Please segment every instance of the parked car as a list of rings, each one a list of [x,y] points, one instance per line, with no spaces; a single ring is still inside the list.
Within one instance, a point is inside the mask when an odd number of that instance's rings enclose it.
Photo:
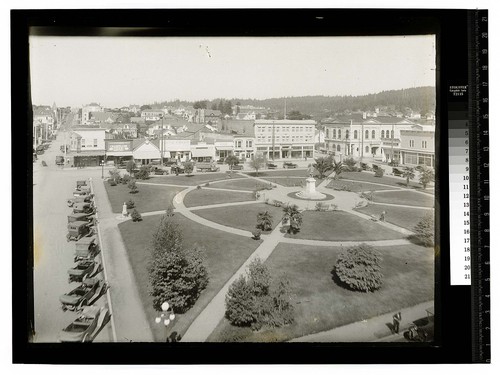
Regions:
[[[75,243],[75,249],[74,262],[85,260],[92,260],[99,252],[99,246],[96,241],[95,235],[90,237],[84,237],[79,240]]]
[[[174,174],[180,174],[185,173],[185,167],[182,165],[175,165],[171,167],[171,173]]]
[[[88,202],[89,204],[92,200],[91,196],[89,195],[85,195],[87,196],[80,196],[67,199],[67,203],[68,207],[72,207],[75,205],[73,204]]]
[[[56,165],[64,165],[65,162],[64,157],[65,156],[57,155],[55,161]]]
[[[219,168],[214,162],[210,162],[206,163],[197,163],[196,166],[197,171],[206,172],[216,172],[220,170],[220,166]]]
[[[73,213],[84,213],[88,214],[88,213],[92,214],[95,213],[95,207],[94,207],[92,202],[85,202],[81,203],[75,203],[73,206]]]
[[[394,176],[398,176],[398,177],[402,176],[403,172],[400,170],[396,168],[394,168],[392,169]]]
[[[85,180],[77,180],[76,185],[76,189],[80,189],[81,186],[87,186],[87,181]]]
[[[67,270],[69,276],[68,281],[71,282],[75,281],[80,282],[88,278],[93,277],[100,272],[100,265],[97,261],[93,260],[83,260],[85,261],[80,261],[73,267]]]
[[[297,164],[289,162],[285,162],[283,165],[283,168],[287,169],[288,168],[297,168],[298,166]]]
[[[72,222],[67,224],[68,233],[66,237],[68,242],[72,240],[78,241],[79,240],[83,237],[88,236],[90,236],[94,234],[94,230],[91,226],[87,221],[75,221],[77,222]]]
[[[73,192],[73,196],[75,197],[88,196],[92,197],[93,195],[89,190],[79,190],[75,189]],[[83,187],[81,185],[80,189]]]
[[[277,165],[273,163],[267,163],[267,168],[270,169],[276,169],[277,167]]]
[[[408,330],[403,333],[403,335],[406,339],[410,341],[425,342],[429,342],[434,340],[434,309],[433,307],[426,310],[428,316],[414,321],[410,325]]]
[[[224,160],[225,159],[221,158],[217,160],[217,164],[224,164]]]
[[[243,170],[244,168],[245,167],[241,164],[237,164],[232,166],[232,170]]]
[[[63,311],[69,310],[74,311],[78,311],[82,309],[86,306],[90,306],[105,293],[108,287],[107,283],[100,279],[96,278],[88,278],[83,280],[82,284],[67,293],[60,296],[59,298]]]
[[[59,335],[59,342],[92,342],[102,328],[106,325],[110,318],[110,314],[108,309],[104,307],[92,306],[83,307],[82,313],[70,324],[61,331]]]
[[[89,223],[94,223],[95,219],[95,216],[91,213],[73,213],[69,215],[68,216],[68,223],[79,221],[86,221]]]
[[[152,165],[150,168],[150,172],[156,175],[168,175],[168,170],[161,168],[160,166]]]

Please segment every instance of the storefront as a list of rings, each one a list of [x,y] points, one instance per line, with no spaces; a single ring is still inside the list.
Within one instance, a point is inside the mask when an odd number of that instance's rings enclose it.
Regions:
[[[135,162],[140,164],[145,165],[149,164],[153,162],[158,162],[161,160],[161,156],[159,148],[157,146],[147,139],[133,150],[133,158]]]
[[[194,161],[199,162],[211,162],[215,160],[215,146],[213,145],[192,145],[191,148],[191,156]]]
[[[106,164],[113,164],[116,166],[127,163],[128,161],[133,160],[132,140],[117,140],[112,139],[108,140],[105,140],[106,150]]]
[[[87,152],[83,152],[77,153],[71,155],[73,160],[71,164],[75,167],[79,168],[100,166],[100,165],[104,158],[104,151],[91,151]]]

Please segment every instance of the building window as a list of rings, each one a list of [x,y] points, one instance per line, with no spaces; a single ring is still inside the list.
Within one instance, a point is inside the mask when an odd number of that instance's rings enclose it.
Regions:
[[[422,148],[427,148],[427,141],[422,141]]]
[[[365,148],[365,152],[368,153],[369,153],[369,146],[366,146]]]
[[[385,133],[383,129],[381,132],[381,138],[384,138],[385,137]]]
[[[365,130],[365,139],[368,139],[369,137],[369,131],[367,130]]]
[[[349,130],[346,130],[345,137],[347,139],[349,139]]]
[[[341,129],[338,129],[338,138],[341,139],[342,138],[341,133]]]
[[[251,140],[247,140],[246,143],[246,147],[252,147],[252,141]]]
[[[415,147],[415,143],[414,140],[409,140],[409,147]]]
[[[339,151],[340,153],[341,149],[340,145],[337,145],[337,151]]]
[[[332,129],[332,138],[336,138],[336,129]]]
[[[81,147],[84,148],[85,146],[85,139],[82,138],[81,141]]]
[[[372,139],[375,139],[375,130],[372,130]]]
[[[356,130],[354,130],[354,139],[357,139],[358,137],[358,131]]]
[[[94,141],[94,147],[97,147],[98,143],[97,144],[97,139],[92,140]]]
[[[391,139],[395,138],[394,137],[394,132],[395,131],[391,130]]]
[[[241,148],[241,146],[242,142],[240,141],[236,141],[236,146],[237,148]]]

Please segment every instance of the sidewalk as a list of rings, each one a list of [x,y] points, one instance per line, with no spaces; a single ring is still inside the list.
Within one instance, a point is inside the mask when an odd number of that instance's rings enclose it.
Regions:
[[[131,340],[139,342],[152,342],[154,339],[138,292],[134,274],[128,259],[128,255],[122,240],[121,235],[117,226],[120,222],[116,218],[117,214],[113,214],[104,186],[102,179],[94,179],[93,183],[96,195],[96,204],[98,208],[100,233],[103,240],[101,253],[107,265],[107,274],[110,287],[111,301],[113,307],[116,332],[118,342],[127,342]]]
[[[426,309],[434,306],[434,301],[429,301],[411,307],[387,313],[370,319],[357,322],[329,330],[293,339],[289,342],[362,342],[385,341],[393,341],[402,339],[403,333],[413,321],[427,316]],[[392,316],[400,311],[402,317],[399,334],[395,334],[391,332],[390,326],[392,326]]]

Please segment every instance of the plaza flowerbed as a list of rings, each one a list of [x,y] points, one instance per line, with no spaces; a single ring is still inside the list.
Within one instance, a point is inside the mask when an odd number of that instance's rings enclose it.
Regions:
[[[382,272],[385,276],[382,286],[378,291],[366,293],[351,291],[339,286],[333,281],[331,272],[335,264],[341,247],[316,247],[282,243],[278,245],[266,262],[272,275],[275,276],[284,273],[290,281],[292,301],[295,308],[295,323],[278,329],[253,331],[249,328],[241,328],[230,325],[226,319],[222,320],[209,338],[209,341],[249,341],[253,342],[286,341],[299,337],[328,330],[424,302],[434,299],[434,254],[432,250],[414,245],[396,246],[376,248],[382,255]],[[376,337],[384,337],[391,333],[389,328],[383,324],[376,333]]]
[[[195,214],[206,219],[217,223],[223,225],[249,231],[252,231],[256,229],[257,219],[258,212],[268,211],[273,217],[273,229],[281,221],[283,214],[283,209],[262,203],[256,203],[254,204],[250,204],[238,206],[233,206],[198,210],[191,211]]]
[[[183,242],[186,247],[199,246],[205,249],[207,267],[209,275],[209,283],[207,288],[203,291],[195,305],[184,314],[178,314],[173,326],[169,327],[169,332],[176,331],[182,335],[197,316],[206,306],[219,290],[261,243],[252,239],[220,231],[201,225],[186,218],[180,214],[176,213],[173,218],[183,231]],[[150,245],[152,236],[159,222],[160,216],[145,217],[141,222],[127,221],[118,225],[138,287],[139,293],[156,341],[165,341],[166,335],[165,326],[157,325],[154,320],[158,313],[153,309],[152,300],[148,293],[149,278],[148,271],[148,264],[150,257]]]
[[[191,207],[208,205],[226,203],[249,201],[255,200],[255,193],[241,192],[219,191],[212,189],[201,188],[193,190],[186,195],[184,199],[184,203],[186,207]]]
[[[116,186],[111,186],[107,183],[104,184],[113,213],[122,213],[123,203],[131,199],[135,202],[135,208],[142,213],[153,211],[164,210],[172,203],[173,198],[176,194],[184,189],[183,187],[176,187],[162,186],[148,185],[137,183],[138,192],[132,195],[127,185],[119,184]],[[147,180],[148,182],[152,180]]]
[[[341,211],[330,211],[326,212],[308,211],[303,211],[303,223],[299,232],[293,235],[286,234],[286,237],[301,239],[332,241],[362,241],[385,240],[406,238],[404,234],[385,228],[373,221],[364,219],[349,213]]]
[[[413,231],[415,227],[421,219],[423,219],[426,214],[434,211],[430,210],[420,209],[415,208],[415,209],[404,207],[399,207],[383,205],[375,205],[369,205],[355,210],[367,215],[379,217],[383,210],[386,212],[385,217],[385,221],[390,223],[407,229]]]
[[[373,194],[373,202],[383,203],[398,204],[404,205],[415,206],[427,207],[432,208],[434,205],[434,197],[430,195],[418,193],[413,191],[407,191],[377,192]]]

